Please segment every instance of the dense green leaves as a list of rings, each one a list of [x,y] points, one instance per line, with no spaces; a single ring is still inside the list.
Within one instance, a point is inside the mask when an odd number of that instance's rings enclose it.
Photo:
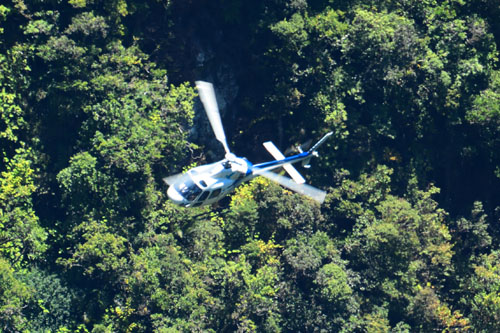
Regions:
[[[471,277],[471,281],[467,281],[469,285],[468,289],[470,290],[468,294],[470,299],[464,300],[471,311],[471,316],[475,324],[475,328],[479,331],[494,331],[498,329],[498,321],[500,313],[499,302],[499,286],[498,263],[498,252],[495,251],[490,254],[481,256],[477,265],[474,265],[474,273]]]
[[[47,233],[41,226],[33,208],[32,196],[37,187],[34,184],[34,171],[32,168],[28,152],[23,149],[18,149],[15,156],[12,159],[4,158],[6,165],[6,170],[1,172],[0,185],[0,255],[14,263],[19,264],[24,260],[29,260],[38,259],[47,248],[45,241],[47,237]]]
[[[499,331],[499,300],[500,129],[498,52],[500,7],[492,1],[433,0],[417,1],[226,1],[88,0],[48,1],[14,0],[0,6],[0,331],[101,332],[362,332]],[[323,145],[311,168],[301,170],[311,183],[329,192],[323,206],[259,177],[239,187],[230,197],[210,207],[185,209],[168,202],[163,177],[213,159],[210,128],[204,122],[192,82],[198,79],[214,81],[230,146],[239,155],[261,162],[261,141],[272,139],[282,148],[334,131],[334,138]]]
[[[14,331],[23,329],[26,324],[26,320],[22,314],[22,310],[25,304],[30,297],[30,291],[27,285],[17,279],[13,269],[5,259],[0,258],[0,282],[1,286],[0,291],[0,318],[2,318],[2,330],[10,330]]]

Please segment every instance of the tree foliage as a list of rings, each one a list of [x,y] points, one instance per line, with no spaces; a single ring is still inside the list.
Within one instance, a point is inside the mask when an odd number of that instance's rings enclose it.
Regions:
[[[195,1],[78,0],[58,1],[13,0],[0,4],[0,331],[89,332],[320,332],[424,332],[435,331],[492,332],[500,330],[499,226],[500,210],[500,77],[497,46],[500,40],[497,2],[484,0],[402,1],[379,0]],[[213,137],[203,117],[193,84],[198,79],[214,81],[231,150],[256,162],[263,160],[260,142],[272,139],[283,149],[333,130],[333,139],[324,144],[311,169],[303,170],[309,182],[329,192],[323,206],[259,177],[239,187],[231,196],[210,207],[184,209],[169,202],[162,178],[213,159]]]

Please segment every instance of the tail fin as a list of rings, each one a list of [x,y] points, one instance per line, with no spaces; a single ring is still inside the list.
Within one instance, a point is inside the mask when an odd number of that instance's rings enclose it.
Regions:
[[[302,166],[305,168],[309,168],[312,166],[309,164],[312,157],[313,156],[318,156],[318,154],[316,151],[319,147],[321,145],[325,142],[327,138],[333,134],[333,132],[329,132],[323,136],[315,145],[308,150],[308,154],[309,153],[312,155],[310,157],[302,161]]]
[[[311,153],[315,152],[319,147],[321,145],[325,142],[327,138],[333,134],[333,132],[329,132],[323,136],[314,146],[310,148],[308,152]]]

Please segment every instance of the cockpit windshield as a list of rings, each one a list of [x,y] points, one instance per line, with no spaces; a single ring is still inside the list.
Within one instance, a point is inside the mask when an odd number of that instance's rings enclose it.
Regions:
[[[186,181],[182,183],[177,186],[177,189],[182,196],[189,201],[193,201],[202,191],[202,189],[197,186],[191,179],[187,179]]]

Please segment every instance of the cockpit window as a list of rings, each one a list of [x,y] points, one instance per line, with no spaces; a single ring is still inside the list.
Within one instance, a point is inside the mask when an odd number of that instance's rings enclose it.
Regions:
[[[190,201],[193,201],[202,191],[190,178],[183,183],[179,185],[177,189],[182,196],[186,199]]]

